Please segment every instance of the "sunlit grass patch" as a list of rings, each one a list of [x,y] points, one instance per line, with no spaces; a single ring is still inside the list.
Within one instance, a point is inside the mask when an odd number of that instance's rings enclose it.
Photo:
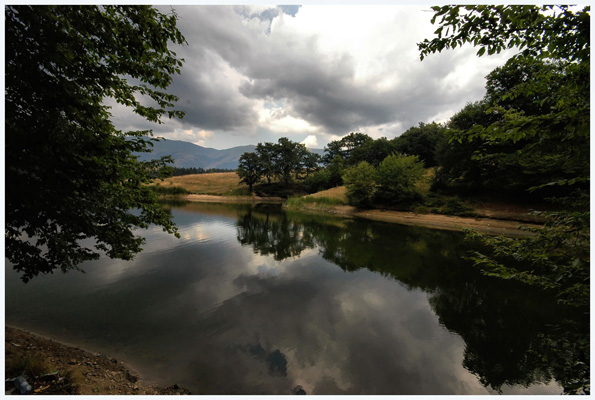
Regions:
[[[311,197],[315,197],[316,198],[320,197],[331,198],[342,200],[346,204],[347,200],[346,195],[346,190],[345,186],[340,186],[325,190],[312,194]]]
[[[247,185],[241,184],[238,175],[234,172],[227,172],[223,173],[210,173],[189,175],[179,176],[168,178],[162,181],[157,181],[152,185],[163,187],[180,187],[187,191],[187,193],[197,194],[220,195],[244,195],[249,194]]]

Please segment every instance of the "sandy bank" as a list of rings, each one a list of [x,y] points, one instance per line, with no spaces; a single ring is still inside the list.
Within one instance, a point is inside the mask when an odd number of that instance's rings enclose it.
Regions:
[[[487,218],[470,218],[433,214],[416,214],[411,212],[380,210],[368,210],[362,211],[349,206],[337,206],[330,210],[331,213],[373,220],[412,226],[420,226],[434,229],[451,230],[473,229],[485,233],[495,235],[502,235],[510,237],[521,237],[530,235],[530,233],[519,229],[519,226],[536,227],[540,226],[535,224],[509,220],[503,220]]]

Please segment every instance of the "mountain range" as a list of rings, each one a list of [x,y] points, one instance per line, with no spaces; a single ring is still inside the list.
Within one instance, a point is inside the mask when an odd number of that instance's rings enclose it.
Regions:
[[[208,169],[212,168],[229,169],[236,169],[238,165],[238,161],[241,155],[246,152],[253,152],[257,146],[251,145],[239,146],[221,150],[203,147],[192,143],[183,141],[166,139],[155,142],[151,153],[137,153],[140,160],[158,159],[160,157],[169,155],[173,158],[174,162],[173,166],[180,168],[201,168]],[[310,149],[311,151],[322,155],[325,151],[321,149]]]

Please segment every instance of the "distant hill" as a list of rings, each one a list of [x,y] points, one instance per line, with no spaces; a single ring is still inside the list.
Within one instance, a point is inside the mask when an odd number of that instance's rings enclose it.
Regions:
[[[239,146],[221,150],[199,146],[189,142],[167,139],[154,143],[153,150],[151,153],[143,153],[137,154],[140,160],[156,159],[164,156],[171,155],[174,160],[173,167],[184,168],[191,168],[191,167],[208,169],[212,168],[231,169],[236,169],[238,165],[238,161],[241,155],[246,152],[253,152],[257,146],[251,145]],[[312,149],[310,150],[321,155],[325,152],[321,149]]]
[[[199,146],[189,142],[174,140],[162,140],[158,142],[155,142],[151,153],[143,153],[137,154],[141,160],[155,159],[169,155],[174,159],[173,167],[186,168],[192,167],[208,169],[212,168],[233,169],[237,169],[239,157],[246,152],[253,152],[256,146],[252,145],[240,146],[227,149],[221,150]]]

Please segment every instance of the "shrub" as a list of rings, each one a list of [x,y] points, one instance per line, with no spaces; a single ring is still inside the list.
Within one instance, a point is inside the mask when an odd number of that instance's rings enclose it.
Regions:
[[[463,204],[462,201],[457,198],[448,198],[442,210],[443,214],[456,215],[463,216],[469,213],[471,209]]]
[[[335,186],[332,180],[331,172],[326,169],[309,174],[304,181],[304,185],[306,189],[309,193],[314,193],[323,190],[328,189]]]
[[[390,155],[383,160],[376,170],[376,181],[378,185],[378,189],[376,195],[376,200],[381,203],[390,204],[396,204],[416,201],[421,199],[421,194],[416,190],[415,185],[424,175],[425,172],[423,164],[416,156],[394,155]]]
[[[429,214],[432,210],[428,207],[424,205],[417,205],[417,206],[413,208],[413,212],[417,214]]]
[[[287,200],[286,204],[287,208],[291,209],[295,209],[306,208],[309,204],[316,208],[323,209],[338,205],[344,205],[345,203],[343,200],[335,198],[306,196],[304,197],[292,197]]]
[[[359,207],[370,207],[376,192],[376,186],[375,177],[376,173],[373,166],[365,161],[360,162],[360,163],[345,170],[343,177],[346,189],[346,194],[349,204]]]

